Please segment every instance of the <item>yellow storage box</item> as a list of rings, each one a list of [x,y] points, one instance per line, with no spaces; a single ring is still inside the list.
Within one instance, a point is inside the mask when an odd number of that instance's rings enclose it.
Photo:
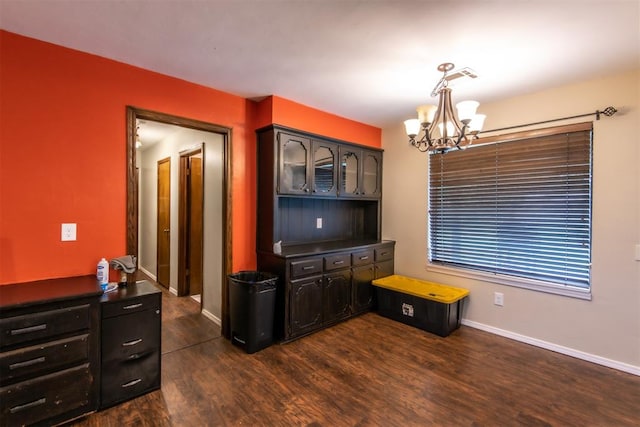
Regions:
[[[384,316],[438,335],[445,337],[460,326],[463,304],[464,300],[469,294],[468,290],[398,275],[394,275],[375,280],[371,283],[376,287],[378,313]]]

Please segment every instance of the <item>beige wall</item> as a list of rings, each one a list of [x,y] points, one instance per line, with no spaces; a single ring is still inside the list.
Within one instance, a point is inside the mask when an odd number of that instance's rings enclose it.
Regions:
[[[594,121],[592,272],[592,300],[588,301],[426,271],[427,228],[427,156],[409,146],[401,123],[383,130],[384,165],[383,184],[383,238],[396,240],[396,273],[468,288],[471,292],[463,317],[467,324],[631,372],[640,375],[640,261],[634,260],[634,248],[640,240],[640,70],[597,79],[480,106],[480,112],[487,114],[486,130],[591,112],[612,105],[620,110],[616,116]],[[505,302],[503,308],[493,305],[493,292],[503,292]],[[590,117],[572,121],[589,121]]]

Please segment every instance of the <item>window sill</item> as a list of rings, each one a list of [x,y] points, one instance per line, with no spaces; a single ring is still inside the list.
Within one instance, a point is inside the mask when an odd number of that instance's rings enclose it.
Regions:
[[[460,277],[488,282],[491,283],[516,287],[530,290],[586,300],[592,300],[591,290],[559,285],[547,282],[489,273],[428,263],[425,269],[430,272]]]

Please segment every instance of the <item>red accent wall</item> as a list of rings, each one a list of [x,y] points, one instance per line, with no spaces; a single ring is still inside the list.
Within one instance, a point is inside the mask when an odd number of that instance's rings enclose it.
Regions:
[[[258,106],[259,112],[257,119],[258,128],[273,123],[350,142],[381,148],[381,129],[376,127],[361,123],[319,110],[273,95],[261,101]]]
[[[255,268],[255,130],[269,116],[277,123],[341,139],[377,146],[381,144],[381,130],[275,97],[263,105],[227,93],[96,56],[28,38],[0,30],[0,284],[94,273],[98,259],[124,255],[126,248],[126,105],[204,121],[232,128],[232,254],[234,271]],[[77,242],[60,242],[60,226],[66,222],[77,223]]]

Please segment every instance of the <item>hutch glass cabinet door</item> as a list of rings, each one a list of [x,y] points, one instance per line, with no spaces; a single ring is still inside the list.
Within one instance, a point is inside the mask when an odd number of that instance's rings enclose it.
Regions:
[[[337,192],[336,171],[336,166],[338,154],[337,145],[313,141],[313,191],[314,195],[331,195],[335,196]]]
[[[380,153],[374,152],[365,152],[364,156],[362,183],[363,181],[362,190],[362,195],[367,196],[376,196],[380,195],[380,172],[381,158]]]
[[[340,190],[340,194],[346,196],[359,194],[359,178],[358,174],[359,166],[359,159],[360,153],[354,150],[346,150],[341,152],[340,169],[340,178],[341,185]]]
[[[279,166],[279,185],[278,192],[281,194],[305,194],[310,191],[309,180],[309,176],[310,140],[282,133],[281,132],[280,137],[279,155],[280,159]]]

